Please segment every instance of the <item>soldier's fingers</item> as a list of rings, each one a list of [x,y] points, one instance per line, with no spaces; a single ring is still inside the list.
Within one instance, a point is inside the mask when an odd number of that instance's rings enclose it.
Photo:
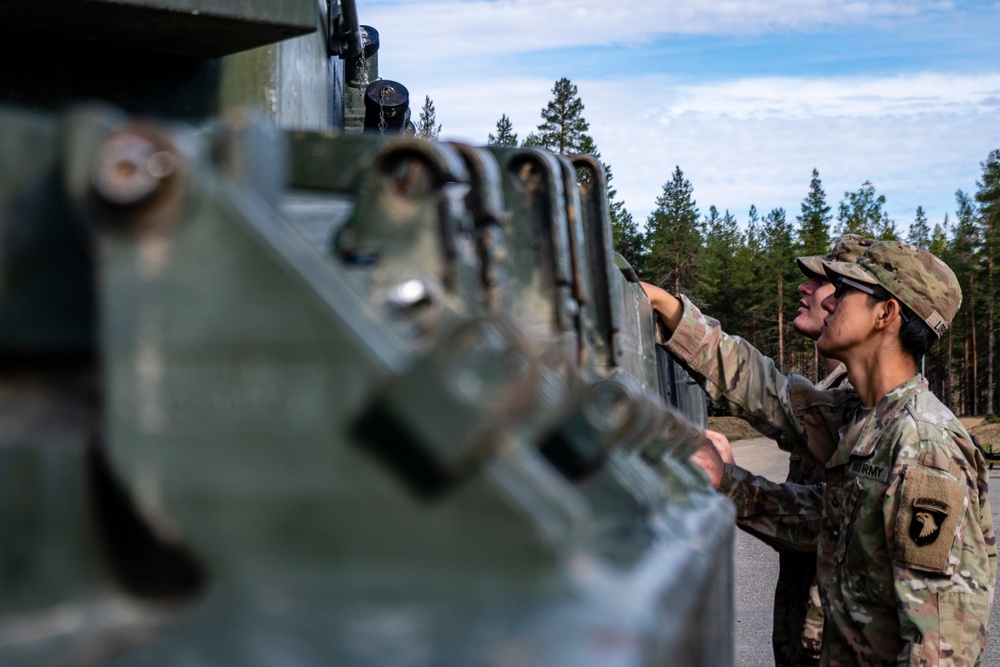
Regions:
[[[706,437],[713,445],[718,452],[723,461],[731,464],[735,463],[732,449],[727,437],[723,434],[719,432],[710,430],[705,430]]]
[[[724,467],[724,463],[714,445],[707,440],[691,457],[691,461],[704,470],[708,477],[711,485],[717,489],[721,483],[722,476]]]

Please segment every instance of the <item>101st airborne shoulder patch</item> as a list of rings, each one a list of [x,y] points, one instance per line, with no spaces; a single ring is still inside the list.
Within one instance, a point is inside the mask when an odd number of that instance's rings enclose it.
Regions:
[[[931,572],[947,573],[949,557],[955,537],[955,530],[965,511],[965,487],[961,483],[942,477],[922,468],[911,468],[906,471],[895,532],[896,550],[896,560],[899,564]]]

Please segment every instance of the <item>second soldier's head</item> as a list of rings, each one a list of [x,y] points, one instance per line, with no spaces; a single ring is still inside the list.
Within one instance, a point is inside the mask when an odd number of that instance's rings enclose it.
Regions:
[[[820,255],[799,257],[796,261],[798,266],[807,279],[796,288],[801,296],[798,312],[792,323],[793,328],[802,335],[815,340],[820,336],[824,318],[828,313],[823,309],[821,304],[834,290],[823,268],[823,261],[840,262],[853,262],[864,253],[876,241],[853,234],[847,234],[838,239],[834,245],[832,252],[825,256]]]

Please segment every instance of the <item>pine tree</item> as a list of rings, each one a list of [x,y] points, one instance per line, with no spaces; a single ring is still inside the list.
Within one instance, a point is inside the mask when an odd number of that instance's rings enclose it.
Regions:
[[[433,102],[429,96],[425,96],[425,102],[421,110],[417,127],[416,136],[420,138],[433,141],[438,139],[442,126],[436,122],[436,111]]]
[[[977,182],[978,189],[975,198],[979,205],[979,223],[981,236],[983,240],[982,259],[986,283],[987,313],[986,331],[988,352],[985,409],[987,414],[995,414],[1000,397],[1000,387],[997,382],[1000,378],[1000,369],[996,366],[1000,358],[997,348],[996,304],[1000,267],[1000,150],[992,150],[985,161],[980,163],[982,171],[982,180]]]
[[[596,145],[596,144],[591,136],[584,134],[574,152],[581,154],[589,155],[599,160],[601,159],[601,154]]]
[[[646,246],[649,250],[647,269],[651,282],[665,286],[676,294],[685,293],[690,294],[696,275],[695,259],[701,248],[701,232],[696,204],[693,198],[693,186],[684,177],[682,170],[677,165],[670,181],[663,185],[662,192],[656,201],[657,208],[648,216],[646,228]]]
[[[884,195],[876,195],[875,189],[871,182],[866,180],[856,192],[844,192],[844,198],[840,203],[838,209],[838,220],[837,235],[850,233],[881,240],[889,240],[898,239],[898,235],[895,229],[895,223],[888,215],[885,210],[886,199]]]
[[[801,203],[801,214],[796,218],[799,224],[795,254],[799,256],[825,255],[831,250],[832,242],[830,235],[831,207],[827,204],[825,192],[822,187],[818,170],[813,168],[808,193]],[[803,359],[811,358],[811,376],[818,381],[820,377],[820,359],[814,345],[807,344],[800,337],[792,337],[792,341],[796,351]]]
[[[930,230],[926,215],[921,205],[916,210],[914,222],[910,226],[907,242],[925,249],[929,248],[931,241]]]
[[[880,223],[876,229],[875,238],[879,240],[901,240],[899,234],[895,221],[886,214],[884,214],[880,221]]]
[[[820,181],[818,170],[813,168],[809,192],[801,204],[801,215],[796,217],[800,225],[799,232],[798,254],[803,255],[825,255],[830,251],[831,243],[829,224],[832,218],[830,214],[831,208],[826,201],[826,196]]]
[[[786,341],[787,335],[786,327],[791,321],[789,315],[791,299],[787,298],[796,283],[795,253],[792,227],[787,221],[784,209],[776,207],[763,219],[764,259],[765,275],[770,278],[770,294],[764,300],[770,303],[775,327],[776,349],[775,357],[779,370],[784,371],[787,367]]]
[[[948,213],[946,213],[942,223],[936,223],[931,236],[930,244],[928,248],[931,253],[940,258],[943,258],[947,251],[947,239],[950,226]]]
[[[544,147],[539,136],[533,132],[528,132],[530,133],[526,136],[521,145],[522,147],[531,148],[542,148]]]
[[[530,133],[524,142],[525,146],[546,148],[558,154],[584,153],[594,154],[589,148],[597,149],[593,145],[593,141],[587,134],[590,125],[583,117],[584,106],[578,95],[577,87],[564,77],[557,81],[552,90],[553,98],[541,112],[542,122],[537,129],[537,133]]]
[[[505,113],[496,124],[497,135],[490,133],[488,136],[487,146],[510,147],[516,147],[518,144],[518,138],[517,134],[513,132],[513,126],[511,121]]]
[[[715,205],[710,205],[708,211],[699,222],[702,232],[702,252],[700,253],[697,271],[697,282],[692,285],[691,296],[698,302],[703,304],[706,309],[719,319],[712,299],[715,295],[716,282],[721,279],[713,269],[709,253],[712,242],[718,240],[713,237],[713,230],[717,232],[721,221],[721,217]]]
[[[523,146],[545,148],[559,154],[587,154],[600,161],[601,155],[593,138],[588,134],[589,124],[583,116],[584,105],[578,96],[577,87],[566,78],[560,78],[552,89],[553,98],[541,112],[542,122],[537,129],[526,137]],[[617,192],[611,185],[613,176],[609,165],[601,162],[605,174],[614,248],[641,274],[644,270],[645,258],[644,239],[630,213],[626,210],[623,202],[617,200]],[[578,170],[578,181],[583,175],[584,171]]]
[[[714,204],[705,218],[704,224],[706,229],[705,244],[705,260],[702,267],[702,279],[704,299],[714,317],[720,320],[725,331],[734,331],[741,323],[739,301],[741,283],[747,278],[738,271],[740,250],[744,245],[744,239],[735,219],[728,210],[720,217]]]
[[[617,200],[617,191],[612,185],[613,175],[610,166],[605,164],[604,168],[606,183],[613,243],[615,251],[622,255],[639,275],[645,275],[645,263],[644,240],[631,214],[624,208],[624,202]]]
[[[760,338],[760,333],[766,320],[761,314],[762,308],[758,295],[764,293],[768,286],[764,284],[762,255],[764,251],[763,232],[758,211],[755,205],[751,204],[748,213],[745,250],[743,260],[748,267],[748,277],[746,289],[751,297],[745,301],[745,311],[747,322],[746,338],[754,347],[762,348],[763,344]]]
[[[936,381],[936,388],[934,393],[939,396],[946,406],[954,412],[959,412],[954,404],[953,361],[952,355],[953,351],[954,326],[947,331],[945,340],[940,341],[937,345],[937,362],[928,373],[928,378],[934,377]],[[942,223],[936,223],[930,239],[929,251],[950,265],[951,261],[948,238],[950,231],[949,218],[947,212]]]
[[[963,414],[977,414],[979,405],[978,358],[978,341],[976,316],[979,279],[979,254],[980,242],[975,206],[971,196],[960,189],[956,191],[957,217],[946,261],[955,273],[963,290],[964,317],[961,322],[953,322],[961,336],[964,362],[961,369],[962,379],[961,387],[962,409]]]

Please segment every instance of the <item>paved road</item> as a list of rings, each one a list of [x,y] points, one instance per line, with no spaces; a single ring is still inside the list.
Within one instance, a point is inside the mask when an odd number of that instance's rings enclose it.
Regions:
[[[773,593],[778,571],[777,555],[770,547],[738,530],[735,552],[736,574],[736,664],[740,667],[774,667],[770,641],[771,635]],[[762,438],[733,443],[734,456],[739,464],[756,473],[776,481],[782,481],[787,473],[787,455],[778,450],[772,441]],[[991,616],[993,630],[981,665],[1000,666],[1000,597],[996,595]],[[990,501],[994,525],[1000,526],[1000,468],[991,472]]]

